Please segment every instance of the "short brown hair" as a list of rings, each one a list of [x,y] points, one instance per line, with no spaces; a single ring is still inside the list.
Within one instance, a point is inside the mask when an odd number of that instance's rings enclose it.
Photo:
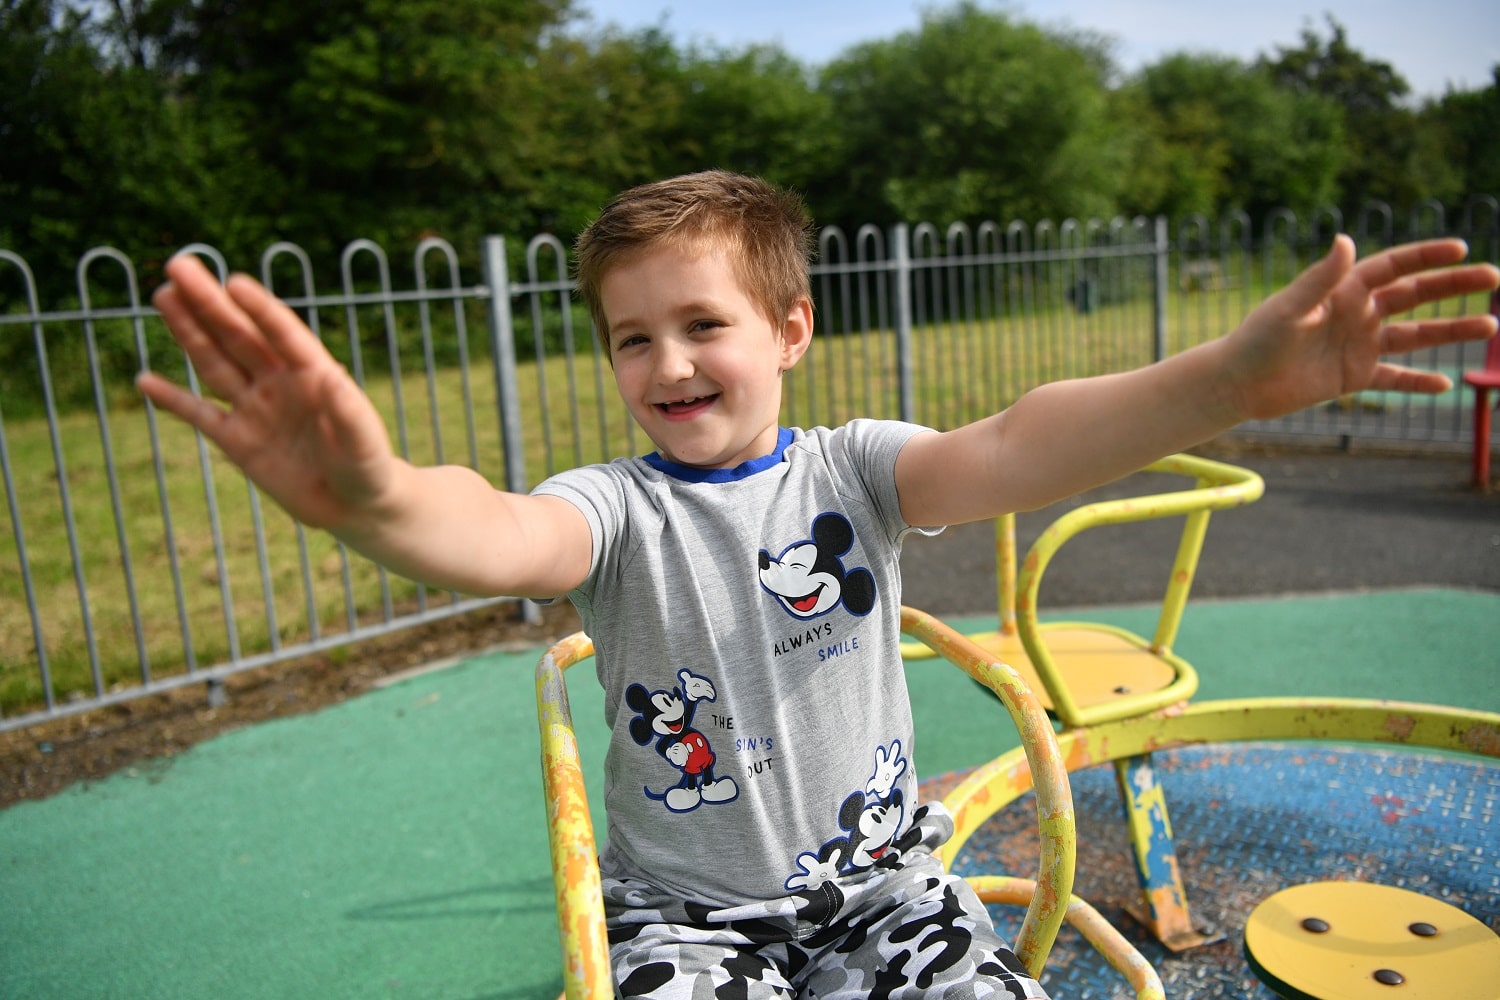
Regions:
[[[808,269],[814,243],[809,218],[800,197],[760,179],[719,170],[684,175],[628,189],[613,199],[575,241],[577,289],[589,309],[601,342],[608,348],[608,324],[603,312],[600,290],[608,270],[652,248],[699,245],[720,247],[728,252],[747,295],[779,331],[799,298],[811,298]]]

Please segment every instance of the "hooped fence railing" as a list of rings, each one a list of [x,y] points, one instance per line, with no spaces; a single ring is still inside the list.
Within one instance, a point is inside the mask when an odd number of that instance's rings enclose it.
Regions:
[[[287,518],[197,434],[146,405],[132,387],[134,372],[155,368],[198,389],[197,380],[150,305],[134,261],[116,249],[101,246],[82,255],[65,306],[42,309],[40,286],[25,258],[0,248],[0,465],[6,497],[0,512],[0,732],[196,683],[220,698],[226,675],[316,653],[345,658],[359,641],[503,603],[534,616],[528,602],[436,592],[398,578]],[[1039,383],[1139,366],[1220,334],[1324,249],[1335,231],[1349,229],[1364,254],[1403,239],[1452,234],[1468,239],[1473,259],[1500,261],[1500,204],[1478,195],[1453,212],[1436,202],[1423,204],[1401,226],[1385,206],[1371,205],[1349,227],[1337,212],[1270,214],[1257,229],[1246,216],[1041,223],[823,229],[812,275],[818,327],[814,348],[785,382],[783,419],[790,425],[835,424],[857,416],[894,417],[947,428],[993,413]],[[412,461],[466,463],[506,490],[523,492],[557,470],[639,452],[647,443],[629,421],[584,311],[573,299],[566,246],[543,234],[519,249],[492,235],[470,263],[442,238],[424,238],[411,253],[409,278],[398,286],[386,250],[369,240],[352,241],[338,258],[338,289],[321,291],[311,255],[286,241],[266,248],[255,269],[347,365],[386,416],[397,450]],[[1368,394],[1247,428],[1265,434],[1457,447],[1469,439],[1469,402],[1456,392],[1417,400]],[[1427,351],[1410,362],[1458,375],[1482,362],[1482,344]],[[230,267],[217,249],[189,245],[224,276]]]

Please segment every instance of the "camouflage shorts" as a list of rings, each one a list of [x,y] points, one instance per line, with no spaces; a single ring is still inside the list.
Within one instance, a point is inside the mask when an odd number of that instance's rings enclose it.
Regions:
[[[636,880],[604,880],[611,954],[619,996],[680,1000],[791,998],[862,1000],[866,998],[1045,998],[1046,994],[995,932],[984,906],[962,879],[946,874],[930,854],[911,854],[901,866],[863,880],[749,905],[719,909],[683,901]]]

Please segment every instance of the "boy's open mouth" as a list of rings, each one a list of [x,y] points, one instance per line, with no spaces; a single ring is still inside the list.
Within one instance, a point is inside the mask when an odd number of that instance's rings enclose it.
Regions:
[[[656,404],[657,408],[668,416],[678,416],[689,415],[707,407],[717,400],[719,395],[715,394]]]

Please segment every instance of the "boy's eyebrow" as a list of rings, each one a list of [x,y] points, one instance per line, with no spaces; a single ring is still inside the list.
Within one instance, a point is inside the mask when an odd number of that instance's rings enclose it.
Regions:
[[[680,320],[689,316],[696,317],[704,315],[721,315],[729,310],[727,305],[708,296],[695,298],[672,309],[670,315],[675,319]],[[606,312],[606,318],[609,322],[610,339],[614,340],[617,330],[638,328],[643,325],[642,321],[629,315],[618,318],[610,317]]]

